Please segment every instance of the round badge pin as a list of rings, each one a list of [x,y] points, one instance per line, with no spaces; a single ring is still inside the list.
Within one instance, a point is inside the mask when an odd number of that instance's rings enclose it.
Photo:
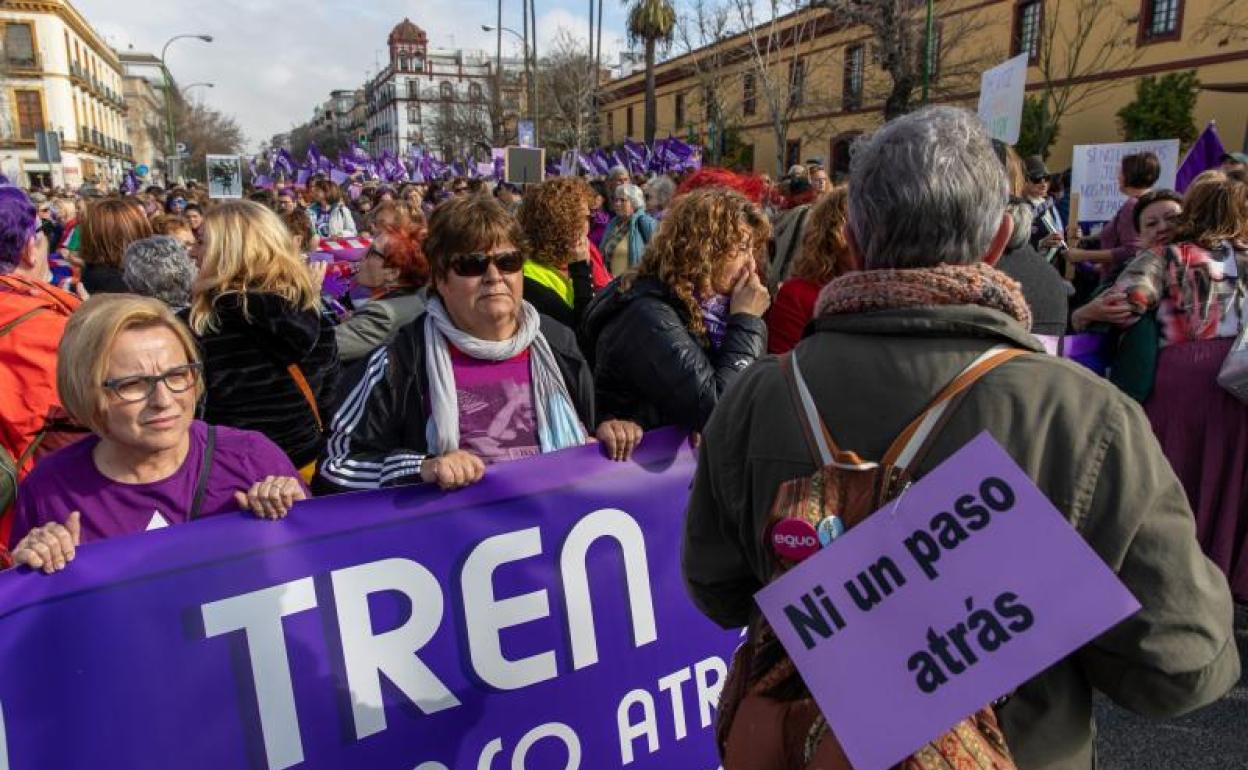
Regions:
[[[827,547],[837,538],[841,536],[845,530],[843,522],[839,516],[831,515],[821,520],[816,528],[818,539],[822,547]]]
[[[820,547],[818,535],[813,525],[803,519],[787,518],[774,523],[770,531],[769,536],[773,551],[779,556],[790,561],[801,561],[818,551]]]

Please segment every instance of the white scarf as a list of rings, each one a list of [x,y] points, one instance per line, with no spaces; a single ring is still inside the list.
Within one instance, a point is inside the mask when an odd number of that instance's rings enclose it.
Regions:
[[[430,454],[441,455],[460,449],[459,411],[453,368],[448,342],[472,358],[490,361],[505,361],[529,351],[532,392],[540,446],[543,453],[585,444],[589,438],[579,419],[550,346],[540,329],[540,315],[530,303],[522,302],[517,331],[511,339],[500,341],[481,340],[459,329],[450,319],[440,298],[432,298],[426,307],[424,341],[426,365],[430,387],[430,418],[426,427],[426,437]]]

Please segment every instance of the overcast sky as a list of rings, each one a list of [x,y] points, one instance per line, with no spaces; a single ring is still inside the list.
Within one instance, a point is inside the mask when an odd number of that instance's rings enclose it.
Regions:
[[[480,29],[481,24],[495,24],[498,5],[490,0],[237,0],[72,0],[87,19],[118,50],[134,49],[159,55],[162,44],[175,34],[204,33],[214,36],[213,44],[183,39],[170,46],[167,62],[173,76],[182,84],[204,81],[215,83],[214,89],[194,89],[192,95],[237,118],[248,138],[250,151],[272,136],[310,118],[315,105],[324,101],[332,89],[359,87],[387,59],[386,35],[405,15],[428,33],[431,47],[495,50],[495,36]],[[588,1],[538,0],[539,56],[562,27],[583,39],[588,33]],[[604,7],[604,64],[623,46],[624,6],[617,0],[606,0]],[[503,0],[504,26],[522,30],[520,4],[516,0]],[[520,46],[514,37],[504,34],[504,54],[519,55]]]

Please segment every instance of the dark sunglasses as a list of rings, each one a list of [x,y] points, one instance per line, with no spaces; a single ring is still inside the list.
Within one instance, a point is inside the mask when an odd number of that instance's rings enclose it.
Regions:
[[[522,269],[524,262],[524,257],[518,250],[494,255],[478,254],[471,254],[454,257],[450,262],[450,269],[461,277],[479,277],[484,275],[488,270],[490,264],[494,264],[500,273],[509,274],[517,273]]]
[[[1037,176],[1035,177],[1029,177],[1029,181],[1034,184],[1037,184],[1048,181],[1048,176]]]

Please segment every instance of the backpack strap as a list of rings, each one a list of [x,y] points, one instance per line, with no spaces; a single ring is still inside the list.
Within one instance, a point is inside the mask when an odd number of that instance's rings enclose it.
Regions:
[[[208,481],[213,465],[216,441],[216,426],[209,424],[207,428],[205,447],[198,478],[193,493],[191,506],[188,512],[188,521],[193,521],[199,516],[205,494]]]
[[[1029,351],[1000,344],[978,356],[938,393],[931,403],[908,425],[889,447],[880,464],[908,469],[927,450],[969,388],[982,377],[1005,362]],[[817,466],[838,465],[861,469],[872,468],[877,464],[863,461],[856,453],[842,451],[836,444],[822,420],[801,372],[793,350],[781,357],[781,367],[789,386],[789,392],[811,454]]]
[[[857,469],[868,469],[877,466],[861,459],[856,453],[843,451],[837,445],[819,415],[815,402],[801,373],[794,350],[780,357],[780,365],[786,380],[793,407],[798,416],[810,454],[817,467],[836,465]]]
[[[292,363],[287,368],[287,370],[310,407],[318,427],[318,430],[323,431],[324,429],[322,420],[316,399],[304,374],[298,364]]]
[[[948,421],[953,409],[973,384],[994,369],[1012,359],[1030,352],[1022,349],[999,345],[986,351],[975,359],[957,376],[942,389],[924,411],[918,415],[894,441],[885,454],[882,463],[886,465],[892,465],[909,470],[921,451],[925,454],[935,437]]]

